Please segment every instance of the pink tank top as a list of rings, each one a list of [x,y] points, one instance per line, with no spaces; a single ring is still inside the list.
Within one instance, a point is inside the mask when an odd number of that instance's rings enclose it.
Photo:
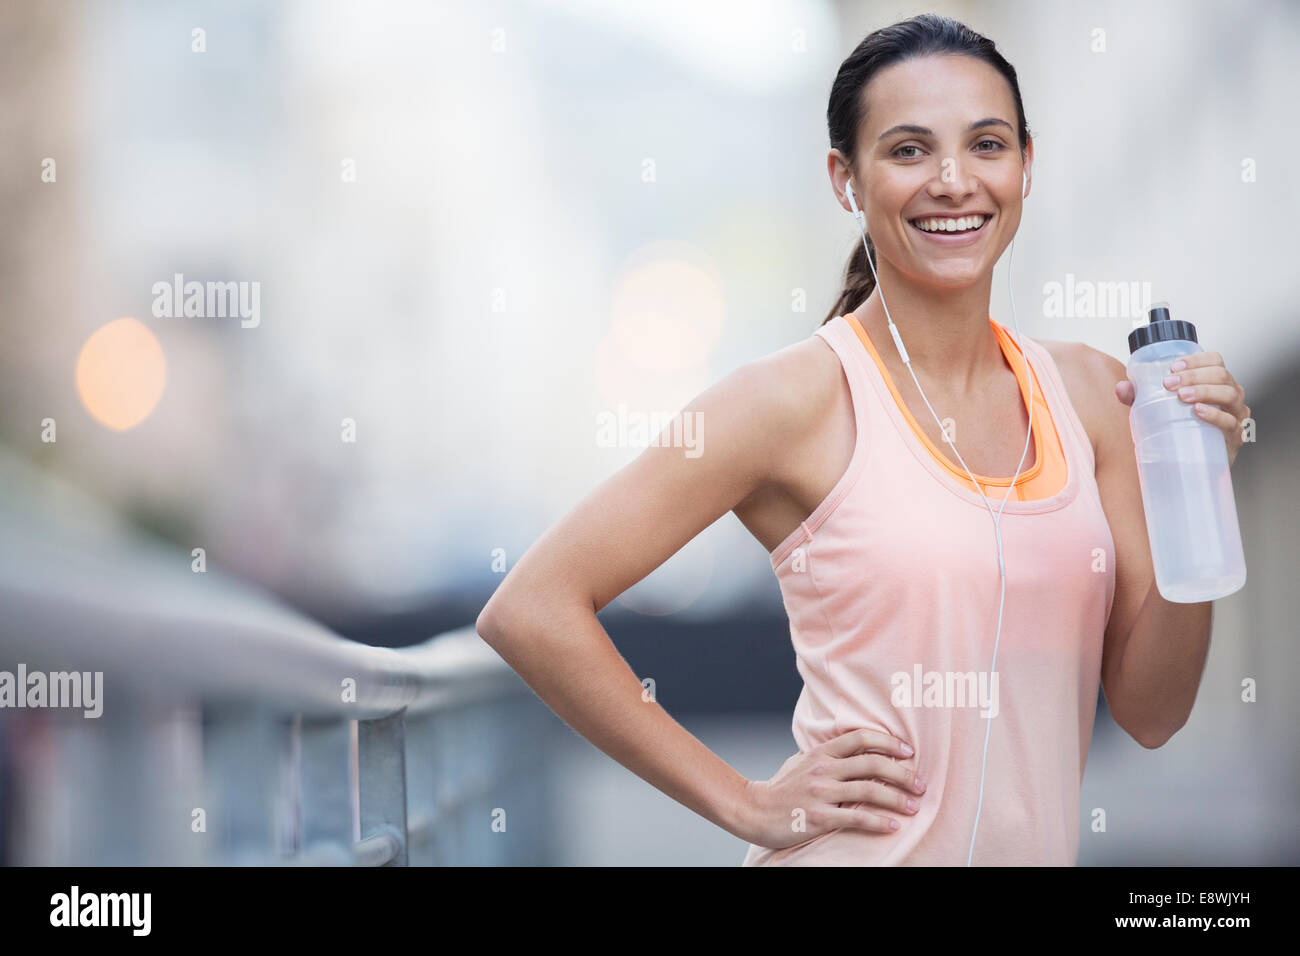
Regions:
[[[770,555],[787,611],[802,688],[791,727],[798,750],[804,753],[851,729],[875,729],[906,739],[917,751],[910,761],[928,785],[915,815],[864,804],[850,805],[899,819],[900,830],[885,834],[842,828],[779,851],[750,845],[743,865],[965,865],[976,818],[986,728],[989,750],[972,865],[1075,865],[1080,837],[1080,792],[1097,703],[1103,638],[1114,594],[1114,545],[1098,492],[1092,446],[1048,351],[1028,337],[1021,338],[1062,443],[1068,476],[1060,492],[1037,500],[1008,499],[1000,520],[1007,580],[1003,622],[994,675],[990,675],[1001,587],[993,522],[982,498],[938,462],[903,415],[879,369],[843,315],[816,331],[838,355],[849,384],[858,429],[855,449],[845,474],[810,516]],[[995,514],[1006,485],[988,492]]]
[[[1067,467],[1059,436],[1043,396],[1043,389],[1035,373],[1033,379],[1033,442],[1028,454],[1029,466],[1024,469],[1016,481],[1010,500],[1033,500],[1054,496],[1062,490],[1067,480]],[[874,362],[901,413],[921,442],[938,462],[963,486],[979,491],[965,469],[942,453],[912,416],[869,336],[854,313],[847,313],[844,317]],[[1005,359],[1016,375],[1026,408],[1030,408],[1030,384],[1018,346],[1007,331],[989,316],[989,323],[1001,347]],[[1005,496],[1011,477],[991,477],[975,474],[975,478],[991,498],[999,502]]]

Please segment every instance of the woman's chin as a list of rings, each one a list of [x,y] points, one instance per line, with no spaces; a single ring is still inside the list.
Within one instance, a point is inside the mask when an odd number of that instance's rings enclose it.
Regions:
[[[986,273],[972,264],[965,266],[959,263],[947,263],[937,267],[935,263],[925,263],[919,273],[920,277],[934,287],[950,291],[969,289],[979,284]]]

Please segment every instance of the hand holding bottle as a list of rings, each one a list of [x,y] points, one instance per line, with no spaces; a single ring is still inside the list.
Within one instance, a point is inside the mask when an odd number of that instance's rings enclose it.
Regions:
[[[1224,431],[1230,466],[1234,461],[1243,442],[1242,431],[1244,422],[1252,415],[1244,397],[1244,388],[1237,383],[1225,366],[1221,355],[1216,352],[1198,352],[1179,359],[1171,364],[1170,373],[1165,380],[1166,388],[1178,392],[1180,400],[1196,403],[1195,410],[1198,417]],[[1131,407],[1136,393],[1132,381],[1124,380],[1116,384],[1116,397],[1125,405]]]
[[[1176,603],[1199,603],[1223,598],[1244,586],[1246,569],[1230,473],[1231,466],[1242,443],[1241,423],[1250,416],[1243,390],[1229,374],[1219,354],[1201,349],[1193,323],[1172,319],[1167,303],[1158,303],[1149,310],[1150,322],[1133,330],[1127,338],[1131,354],[1127,367],[1128,381],[1116,384],[1117,398],[1130,407],[1129,418],[1157,589],[1165,600]]]

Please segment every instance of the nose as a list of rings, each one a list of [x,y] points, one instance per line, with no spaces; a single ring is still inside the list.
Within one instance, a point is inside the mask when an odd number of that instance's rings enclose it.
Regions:
[[[931,196],[936,198],[947,197],[958,205],[975,192],[977,184],[971,169],[959,156],[947,156],[941,160],[937,174],[932,180],[929,188]]]

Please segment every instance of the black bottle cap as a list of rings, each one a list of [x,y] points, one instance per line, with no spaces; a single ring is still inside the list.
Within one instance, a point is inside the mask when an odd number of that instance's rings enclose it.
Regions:
[[[1153,304],[1149,311],[1149,321],[1147,325],[1140,326],[1129,333],[1128,340],[1131,353],[1144,346],[1158,341],[1181,340],[1197,342],[1196,330],[1192,323],[1181,320],[1171,320],[1168,302],[1158,302]]]

